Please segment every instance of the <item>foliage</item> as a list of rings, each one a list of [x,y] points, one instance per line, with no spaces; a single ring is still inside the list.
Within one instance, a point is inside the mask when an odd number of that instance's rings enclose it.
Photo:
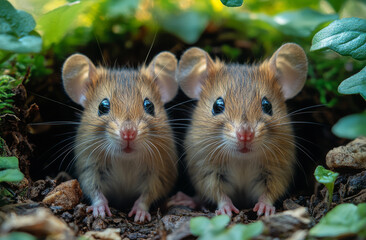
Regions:
[[[7,235],[3,236],[1,236],[1,238],[3,240],[20,240],[18,239],[25,240],[36,240],[37,238],[27,233],[23,232],[12,232]]]
[[[11,109],[13,108],[12,103],[15,101],[11,98],[15,95],[12,91],[12,89],[16,87],[20,82],[19,80],[15,80],[15,79],[7,75],[0,75],[0,116],[7,113],[13,113]]]
[[[220,0],[222,3],[223,4],[228,7],[239,7],[243,4],[243,0]]]
[[[328,210],[330,206],[332,201],[333,195],[334,185],[335,181],[339,174],[326,169],[322,166],[319,165],[315,170],[314,175],[317,181],[320,183],[324,184],[328,190]]]
[[[15,157],[0,157],[0,182],[16,182],[21,181],[24,177],[23,173],[19,170],[18,161],[19,160]]]
[[[331,49],[344,56],[350,56],[358,60],[366,60],[366,20],[358,18],[345,18],[338,20],[334,21],[326,27],[315,34],[312,41],[311,51],[319,50],[327,48]]]
[[[360,237],[365,238],[366,236],[366,203],[362,203],[357,205],[346,203],[337,206],[328,213],[321,219],[319,223],[310,230],[309,235],[313,237],[349,237],[357,235]]]
[[[312,45],[311,50],[313,51],[327,48],[331,49],[344,56],[350,56],[358,60],[366,60],[366,20],[358,18],[346,18],[335,21],[317,33],[315,35],[312,41]],[[340,137],[353,138],[357,137],[361,135],[365,135],[365,130],[366,128],[364,124],[365,116],[364,114],[355,114],[342,119],[333,126],[332,132]],[[338,88],[338,92],[345,94],[352,94],[359,93],[366,100],[366,66],[360,72],[348,78],[341,83]]]
[[[16,10],[7,0],[0,0],[0,49],[4,51],[2,55],[1,63],[8,59],[11,55],[11,53],[23,53],[40,52],[42,45],[42,41],[40,37],[34,30],[36,24],[32,16],[28,13],[20,10]]]
[[[242,224],[236,224],[230,228],[226,228],[230,221],[230,217],[226,215],[220,215],[209,219],[206,217],[196,217],[191,219],[190,224],[190,228],[193,235],[199,236],[198,240],[210,240],[208,239],[217,240],[223,239],[243,240],[250,239],[259,235],[263,232],[264,226],[262,222],[260,221],[246,225]]]
[[[356,138],[360,136],[366,136],[366,112],[362,112],[364,113],[355,114],[347,116],[339,120],[336,125],[334,125],[332,129],[333,133],[340,137],[352,139]]]
[[[365,100],[366,98],[366,67],[364,67],[360,72],[348,78],[341,83],[338,88],[338,91],[343,94],[355,94],[359,93]]]

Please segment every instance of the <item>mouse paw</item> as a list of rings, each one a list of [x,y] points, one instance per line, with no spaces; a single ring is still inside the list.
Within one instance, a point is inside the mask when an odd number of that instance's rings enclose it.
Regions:
[[[194,209],[198,208],[199,204],[191,197],[179,191],[179,192],[170,198],[167,204],[168,207],[173,206],[185,206]]]
[[[105,218],[106,214],[110,217],[112,216],[111,212],[109,208],[107,199],[105,198],[103,194],[100,194],[93,202],[93,203],[91,206],[87,207],[86,211],[89,213],[89,212],[93,212],[93,215],[95,218],[99,216],[103,218]]]
[[[142,223],[146,221],[146,220],[150,222],[151,220],[151,216],[147,209],[148,209],[142,202],[142,197],[140,197],[140,198],[136,200],[131,210],[128,214],[128,217],[133,217],[131,216],[135,215],[134,220],[134,222],[138,222]]]
[[[260,199],[256,204],[253,209],[254,212],[257,212],[257,215],[260,216],[264,214],[266,216],[272,215],[275,214],[275,207],[271,204]]]
[[[222,215],[224,214],[229,216],[230,218],[233,215],[232,212],[239,213],[239,210],[235,207],[230,199],[231,198],[225,197],[225,200],[221,201],[217,210],[215,211],[216,215]]]

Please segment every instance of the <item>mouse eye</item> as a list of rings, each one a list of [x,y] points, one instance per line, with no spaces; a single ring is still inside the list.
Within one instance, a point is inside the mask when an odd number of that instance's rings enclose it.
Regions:
[[[262,102],[262,108],[263,112],[271,116],[273,115],[272,106],[268,99],[265,97],[263,97]]]
[[[212,112],[212,113],[214,116],[218,114],[223,113],[225,109],[225,104],[223,99],[221,98],[223,97],[219,97],[215,102],[213,105]]]
[[[104,98],[100,103],[98,109],[98,115],[101,116],[106,114],[109,113],[110,109],[110,103],[108,99],[106,98]]]
[[[147,98],[145,98],[143,104],[145,112],[153,116],[155,115],[154,108],[154,104]]]

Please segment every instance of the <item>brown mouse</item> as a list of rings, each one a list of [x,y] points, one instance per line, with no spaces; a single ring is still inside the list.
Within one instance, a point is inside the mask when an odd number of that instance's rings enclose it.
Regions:
[[[162,52],[156,56],[148,66],[143,66],[137,70],[128,68],[116,69],[110,69],[100,66],[96,67],[86,56],[79,54],[72,55],[65,61],[62,71],[63,84],[66,92],[73,101],[84,107],[77,133],[75,144],[75,167],[83,192],[91,201],[91,206],[87,208],[88,212],[92,211],[94,216],[112,216],[108,204],[120,208],[134,205],[128,215],[135,216],[134,220],[141,222],[152,219],[149,213],[150,205],[157,200],[165,197],[174,185],[177,174],[177,155],[172,132],[164,106],[165,103],[173,99],[178,89],[178,84],[175,77],[177,64],[175,56],[169,52]]]
[[[295,96],[303,88],[307,74],[307,58],[302,48],[298,44],[288,43],[280,47],[271,58],[260,64],[249,65],[237,64],[226,64],[219,60],[212,60],[204,50],[194,47],[187,50],[180,59],[178,66],[177,78],[181,88],[188,97],[198,100],[185,141],[186,157],[188,172],[199,196],[209,202],[217,204],[217,214],[226,214],[231,216],[233,211],[239,213],[237,207],[246,207],[253,206],[258,215],[269,215],[275,212],[274,204],[286,191],[292,178],[295,160],[295,141],[290,119],[287,112],[285,101]],[[179,194],[175,199],[184,202]],[[193,206],[186,201],[186,205]]]

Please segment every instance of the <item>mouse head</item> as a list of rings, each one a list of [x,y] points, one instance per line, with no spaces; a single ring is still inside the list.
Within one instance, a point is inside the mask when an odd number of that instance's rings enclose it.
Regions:
[[[209,139],[218,142],[211,147],[221,146],[238,156],[242,156],[265,151],[272,144],[278,144],[279,139],[290,141],[286,136],[292,134],[285,104],[285,100],[292,98],[303,88],[307,73],[307,61],[306,56],[302,48],[296,44],[288,43],[279,48],[270,59],[256,65],[225,64],[218,60],[213,61],[206,52],[198,48],[191,48],[184,53],[179,62],[177,78],[180,86],[187,96],[198,100],[197,106],[194,113],[192,123],[192,134],[197,134],[196,138]]]
[[[84,142],[93,149],[97,148],[106,149],[112,154],[125,154],[130,156],[139,152],[143,149],[149,148],[153,153],[157,148],[154,143],[160,134],[170,134],[170,129],[164,107],[165,103],[169,101],[176,95],[178,87],[175,76],[177,61],[174,55],[168,52],[162,52],[154,58],[147,67],[143,66],[139,70],[127,69],[107,69],[103,67],[96,67],[86,56],[79,54],[72,55],[64,63],[62,71],[63,84],[66,92],[73,101],[84,107],[80,127],[78,131],[77,139]],[[165,144],[160,143],[161,147]]]

